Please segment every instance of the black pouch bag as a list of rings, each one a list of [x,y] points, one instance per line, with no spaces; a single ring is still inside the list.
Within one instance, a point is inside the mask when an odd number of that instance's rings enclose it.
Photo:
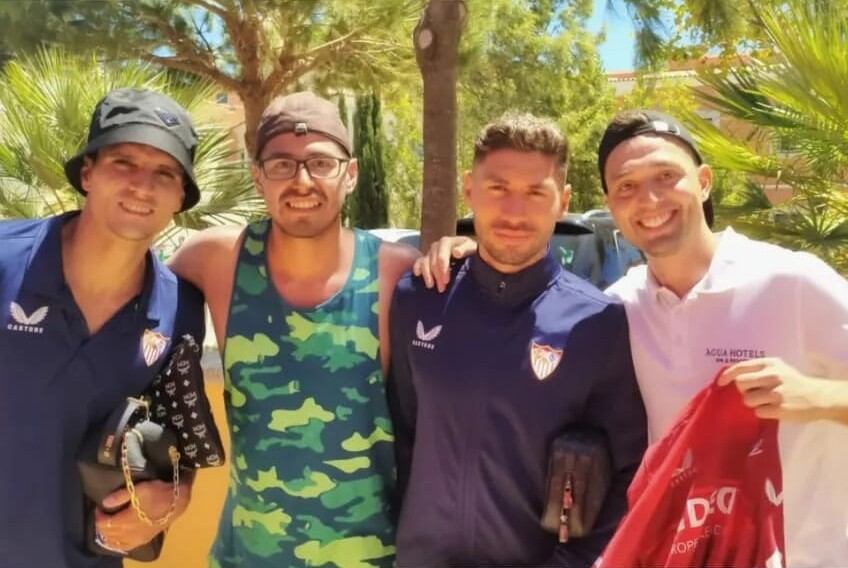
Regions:
[[[547,478],[546,501],[541,523],[546,530],[558,535],[559,542],[566,542],[571,538],[580,538],[587,535],[593,528],[605,500],[611,481],[611,464],[605,435],[598,430],[586,427],[570,429],[559,436],[551,444]]]
[[[153,561],[159,556],[165,535],[161,533],[148,543],[129,551],[112,547],[96,533],[94,511],[108,494],[127,486],[132,498],[127,507],[133,507],[141,518],[147,518],[150,525],[166,524],[175,509],[179,492],[179,455],[174,434],[150,420],[146,400],[128,398],[123,406],[115,410],[107,420],[99,436],[85,448],[78,465],[86,498],[86,538],[88,550],[97,554],[125,557],[140,561]],[[155,479],[166,481],[173,480],[174,496],[170,511],[161,519],[150,519],[141,509],[134,492],[134,484]],[[108,513],[116,513],[124,507],[103,510]]]
[[[139,561],[153,561],[159,556],[164,538],[162,532],[148,544],[129,551],[112,548],[97,535],[94,520],[94,511],[106,496],[125,485],[133,494],[134,483],[156,479],[165,481],[174,480],[174,497],[170,511],[161,519],[149,519],[135,499],[131,504],[140,518],[153,525],[165,525],[169,520],[178,499],[180,470],[224,465],[224,450],[204,388],[199,346],[190,335],[185,335],[172,350],[168,360],[147,391],[138,398],[130,398],[109,417],[98,435],[90,438],[78,461],[84,492],[86,496],[86,536],[89,550],[97,554],[127,557]]]

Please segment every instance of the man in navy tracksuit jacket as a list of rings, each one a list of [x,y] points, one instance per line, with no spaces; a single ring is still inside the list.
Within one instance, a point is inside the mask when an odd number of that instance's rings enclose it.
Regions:
[[[570,188],[564,183],[568,144],[552,124],[526,116],[507,117],[485,128],[476,142],[473,170],[464,176],[464,194],[474,214],[480,252],[456,267],[447,292],[440,294],[409,274],[398,283],[391,312],[392,365],[387,385],[395,428],[401,506],[397,540],[399,566],[590,566],[601,552],[626,508],[626,490],[647,444],[645,416],[632,365],[623,307],[561,268],[546,246],[556,221],[566,210]],[[613,471],[611,488],[595,527],[588,536],[561,544],[541,527],[550,442],[574,424],[601,428],[608,440]]]

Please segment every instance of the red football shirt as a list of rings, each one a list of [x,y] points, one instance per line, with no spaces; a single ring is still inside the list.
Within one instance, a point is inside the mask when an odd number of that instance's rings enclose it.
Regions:
[[[630,509],[601,558],[596,563],[596,568],[676,567],[698,567],[779,568],[784,566],[782,479],[777,440],[777,421],[759,419],[743,404],[740,393],[733,385],[719,387],[713,382],[688,404],[669,433],[649,449],[628,491]]]

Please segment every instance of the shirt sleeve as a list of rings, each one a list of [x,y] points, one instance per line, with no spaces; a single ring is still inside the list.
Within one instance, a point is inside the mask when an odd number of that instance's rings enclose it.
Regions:
[[[391,303],[389,321],[391,352],[389,370],[386,382],[386,389],[389,409],[393,425],[395,441],[394,445],[397,467],[397,486],[395,498],[395,509],[399,514],[401,502],[408,484],[411,468],[417,410],[417,399],[411,371],[408,353],[409,340],[406,336],[408,325],[404,325],[401,291],[397,288]]]
[[[571,539],[566,543],[557,545],[555,552],[548,566],[591,567],[609,541],[627,509],[627,490],[639,466],[647,445],[647,421],[632,362],[628,328],[624,308],[619,304],[611,304],[603,313],[602,334],[597,338],[607,346],[602,350],[607,365],[601,366],[590,393],[583,418],[586,423],[603,431],[607,439],[612,469],[610,488],[592,532],[583,538]]]
[[[804,254],[808,261],[800,277],[798,310],[801,324],[803,348],[812,366],[811,374],[825,378],[848,380],[848,282],[828,265],[812,255]]]

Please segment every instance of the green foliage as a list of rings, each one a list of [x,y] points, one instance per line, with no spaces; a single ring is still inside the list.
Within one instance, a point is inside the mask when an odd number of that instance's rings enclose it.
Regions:
[[[9,1],[0,3],[0,60],[12,59],[16,51],[25,52],[33,52],[49,43],[56,30],[56,25],[60,23],[64,25],[67,21],[64,16],[69,3],[55,2],[51,0],[29,0],[25,2]]]
[[[640,73],[636,78],[636,84],[631,92],[615,101],[616,112],[631,109],[653,109],[675,115],[685,112],[694,112],[697,106],[693,91],[688,85],[677,76],[669,76],[659,73]]]
[[[237,93],[246,107],[246,144],[250,148],[258,116],[272,95],[308,87],[320,93],[348,90],[360,92],[374,85],[387,90],[416,75],[410,34],[422,4],[421,0],[143,0],[134,1],[36,0],[29,2],[0,3],[0,56],[5,46],[23,54],[44,43],[58,43],[75,52],[95,48],[111,60],[151,61],[173,71],[192,74],[215,82],[220,90]],[[400,195],[420,193],[420,167],[405,154],[406,146],[400,145],[391,162],[395,182],[402,179]],[[417,226],[420,215],[420,200],[401,199],[395,201],[401,209],[411,202],[413,208],[399,215]],[[412,144],[420,144],[420,118],[416,118],[417,139]]]
[[[573,187],[572,210],[584,210],[598,206],[602,199],[596,163],[596,150],[603,127],[612,107],[612,98],[597,53],[598,37],[586,31],[585,25],[592,8],[592,0],[545,0],[533,1],[491,0],[469,0],[469,23],[463,39],[459,97],[460,113],[459,146],[460,170],[470,168],[475,137],[484,125],[507,111],[528,112],[556,120],[570,141],[571,161],[568,178]]]
[[[421,92],[420,82],[411,82],[402,88],[387,89],[383,96],[386,110],[384,129],[387,142],[385,146],[387,187],[390,194],[389,205],[389,213],[390,225],[395,227],[418,228],[421,220],[422,190],[423,180],[422,163],[423,149],[422,145]]]
[[[366,229],[384,227],[388,224],[388,199],[384,161],[381,106],[379,96],[372,94],[357,97],[354,119],[354,146],[359,168],[359,173],[355,191],[348,199],[347,208],[350,226]]]
[[[84,147],[91,113],[97,101],[111,89],[130,86],[152,89],[167,94],[191,111],[212,97],[216,89],[207,83],[178,81],[176,85],[168,74],[140,64],[106,65],[92,54],[75,56],[56,50],[46,51],[8,63],[0,77],[0,217],[40,217],[78,208],[84,199],[67,182],[63,168],[64,162]],[[200,228],[214,224],[237,221],[251,216],[258,210],[260,202],[244,169],[236,160],[236,152],[227,131],[212,124],[199,124],[197,129],[200,137],[195,172],[202,195],[200,205],[176,217],[178,227]],[[178,229],[171,227],[161,239],[172,238]]]
[[[585,22],[591,11],[590,1],[468,0],[469,17],[460,48],[458,160],[460,172],[470,167],[475,137],[485,124],[511,110],[530,112],[555,119],[568,137],[572,152],[569,180],[574,187],[571,210],[585,210],[601,206],[603,200],[596,164],[596,151],[603,128],[612,112],[612,97],[597,55],[597,45],[601,38],[585,31]],[[388,183],[391,192],[390,219],[393,226],[418,227],[421,216],[421,83],[410,81],[386,86],[382,92],[388,116],[386,120]],[[461,203],[460,214],[468,213]]]
[[[308,87],[324,93],[347,89],[359,92],[378,85],[386,108],[386,177],[391,192],[390,217],[395,225],[418,226],[421,206],[421,85],[414,70],[411,31],[424,0],[142,0],[134,1],[35,0],[28,3],[0,3],[0,26],[17,32],[4,36],[0,43],[21,53],[43,43],[59,43],[73,50],[95,47],[110,59],[152,61],[171,70],[197,75],[215,82],[220,89],[237,93],[246,105],[246,145],[251,145],[251,132],[265,103],[275,94]],[[473,138],[485,123],[508,110],[523,110],[557,119],[570,139],[573,155],[569,178],[575,189],[573,209],[597,207],[601,200],[594,154],[605,119],[610,115],[612,101],[595,49],[600,38],[585,31],[585,23],[592,9],[592,0],[467,0],[469,15],[461,48],[459,149],[460,168],[469,166]]]
[[[848,84],[848,2],[820,3],[790,0],[780,9],[763,9],[759,15],[765,36],[779,56],[722,72],[702,72],[701,81],[713,90],[699,94],[700,99],[727,115],[750,125],[751,133],[744,140],[734,139],[701,120],[690,117],[691,126],[710,162],[720,169],[746,173],[761,183],[793,188],[793,199],[777,207],[768,207],[746,187],[748,197],[735,212],[733,225],[791,247],[814,251],[844,272],[848,272],[848,195],[845,190],[848,177],[848,99],[845,95]]]
[[[39,0],[0,9],[0,23],[6,28],[27,31],[6,36],[4,45],[23,53],[42,43],[64,46],[73,51],[95,50],[110,59],[124,61],[146,61],[215,82],[221,90],[238,93],[246,109],[246,144],[250,149],[260,113],[274,95],[307,86],[323,94],[333,89],[376,86],[414,72],[409,38],[420,0],[179,0],[102,0],[94,3],[86,0]]]
[[[120,0],[29,0],[0,3],[0,24],[4,28],[6,44],[24,53],[47,44],[60,44],[73,50],[97,49],[121,58],[152,57],[169,67],[195,72],[192,67],[216,67],[223,77],[237,79],[245,66],[258,62],[267,74],[281,66],[295,79],[305,72],[348,74],[361,81],[370,74],[384,79],[392,70],[377,64],[384,55],[399,56],[402,47],[398,42],[399,25],[413,18],[421,2],[389,0],[300,0],[293,2],[286,0],[138,0],[131,2]],[[305,64],[309,69],[294,69]],[[247,45],[238,42],[250,40]]]
[[[757,55],[767,54],[771,47],[758,18],[758,10],[778,8],[784,4],[783,0],[607,0],[608,8],[618,12],[623,11],[634,20],[636,28],[637,60],[646,67],[657,69],[670,59],[685,60],[697,58],[708,52],[730,57],[734,56],[741,50]],[[832,0],[812,0],[812,2],[829,2]]]

